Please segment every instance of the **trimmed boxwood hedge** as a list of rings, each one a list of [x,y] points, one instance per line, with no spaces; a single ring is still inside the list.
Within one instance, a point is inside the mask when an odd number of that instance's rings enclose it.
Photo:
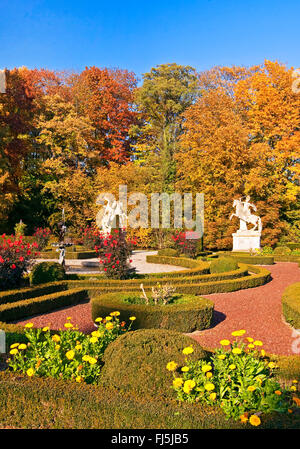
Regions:
[[[208,353],[202,348],[200,344],[188,336],[182,334],[173,330],[157,329],[141,329],[136,331],[127,333],[121,336],[109,345],[106,349],[103,356],[104,366],[102,370],[101,383],[105,386],[110,386],[118,389],[124,392],[131,392],[135,395],[146,395],[151,397],[170,398],[175,398],[174,391],[169,387],[172,385],[173,375],[166,368],[167,363],[171,361],[176,361],[180,367],[184,366],[186,357],[182,352],[185,347],[192,346],[194,351],[188,358],[194,360],[204,359],[208,357]]]
[[[229,256],[233,258],[237,261],[242,263],[254,265],[273,265],[274,263],[274,256],[272,255],[255,255],[251,256],[250,254],[243,254],[236,252],[220,252],[216,254],[218,257],[225,256]]]
[[[58,308],[76,304],[89,299],[87,291],[81,288],[77,288],[62,292],[53,293],[48,295],[22,300],[12,303],[8,303],[0,305],[0,321],[11,321],[20,319],[37,314],[43,313],[47,313]]]
[[[139,295],[139,293],[132,292],[127,294],[115,293],[105,294],[91,299],[92,312],[92,318],[94,322],[97,317],[107,316],[112,310],[116,310],[120,312],[120,320],[129,321],[129,317],[133,316],[137,317],[132,326],[133,329],[155,329],[159,328],[175,330],[181,332],[188,333],[197,330],[201,330],[209,328],[213,316],[214,304],[211,300],[190,295],[186,295],[181,299],[185,302],[163,305],[129,304],[126,300]]]
[[[96,251],[92,251],[90,250],[88,251],[66,251],[66,255],[65,256],[66,260],[88,259],[97,257]],[[58,259],[59,257],[59,252],[55,251],[45,251],[40,253],[39,258],[42,259]]]
[[[282,298],[282,309],[285,320],[289,323],[296,329],[300,329],[300,282],[288,286],[284,291]]]
[[[41,296],[61,291],[67,290],[69,285],[65,282],[57,282],[44,284],[40,286],[32,287],[28,287],[20,289],[5,291],[0,292],[0,304],[10,303]]]

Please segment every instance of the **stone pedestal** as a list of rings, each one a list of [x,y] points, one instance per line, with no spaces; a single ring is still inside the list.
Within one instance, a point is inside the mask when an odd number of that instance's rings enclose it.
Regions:
[[[245,230],[241,231],[240,230],[235,233],[232,234],[233,238],[233,250],[231,251],[241,251],[248,252],[251,250],[260,249],[260,242],[261,232],[257,231],[255,231]]]

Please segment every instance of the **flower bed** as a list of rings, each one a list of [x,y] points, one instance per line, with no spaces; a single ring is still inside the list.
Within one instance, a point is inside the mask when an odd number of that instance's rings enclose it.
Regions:
[[[300,282],[291,285],[287,287],[283,293],[282,300],[282,310],[286,321],[290,324],[296,329],[300,329]]]
[[[120,318],[125,321],[131,316],[135,316],[134,329],[142,328],[149,329],[159,328],[170,329],[186,333],[205,329],[210,326],[213,313],[214,305],[211,300],[190,295],[175,295],[176,299],[172,303],[165,305],[149,305],[136,303],[140,293],[109,293],[91,299],[92,309],[92,318],[94,322],[97,317],[107,315],[111,309],[115,309],[121,312]]]

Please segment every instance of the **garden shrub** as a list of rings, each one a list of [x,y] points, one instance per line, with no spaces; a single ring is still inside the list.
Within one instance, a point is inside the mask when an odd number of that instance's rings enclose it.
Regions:
[[[133,242],[127,239],[125,232],[121,229],[113,229],[111,233],[102,237],[100,243],[95,248],[100,258],[100,263],[103,267],[104,275],[110,279],[128,279],[135,273],[135,269],[129,265],[133,261],[129,258],[132,254]]]
[[[285,320],[289,323],[296,329],[300,329],[300,282],[291,285],[286,288],[283,293],[282,298],[282,307],[283,313]]]
[[[148,329],[161,328],[174,330],[186,333],[209,328],[213,314],[214,305],[211,300],[191,295],[175,295],[175,302],[165,305],[147,305],[142,303],[139,297],[140,291],[134,293],[116,293],[104,294],[94,298],[91,301],[93,322],[98,316],[102,317],[108,314],[110,310],[114,309],[120,311],[120,319],[126,321],[132,316],[137,317],[133,325],[133,329],[147,328]]]
[[[32,269],[30,275],[30,281],[31,285],[35,285],[52,282],[63,280],[65,277],[65,271],[64,267],[60,264],[56,262],[42,262],[35,265]]]
[[[12,237],[8,239],[5,234],[2,237],[2,241],[0,244],[0,289],[4,290],[9,288],[13,288],[21,286],[24,275],[31,266],[33,260],[38,254],[37,249],[37,245],[35,242],[31,244],[29,243],[25,244],[21,236],[18,238]]]
[[[118,312],[111,312],[103,323],[101,319],[98,323],[98,329],[87,335],[78,331],[68,318],[64,325],[66,330],[58,332],[54,334],[50,332],[49,327],[45,327],[41,329],[34,329],[32,323],[26,323],[25,328],[25,336],[28,340],[28,344],[20,343],[16,342],[10,346],[8,365],[12,370],[26,374],[30,377],[34,376],[41,377],[50,377],[75,380],[77,382],[96,383],[100,374],[103,354],[108,345],[126,330],[125,324],[119,322],[118,316]]]
[[[211,274],[216,273],[222,273],[235,270],[238,268],[238,262],[234,259],[230,257],[221,257],[217,259],[212,261],[211,260],[210,268],[210,272]]]
[[[275,378],[274,371],[278,366],[273,362],[269,362],[264,351],[261,351],[262,342],[249,337],[231,342],[226,339],[220,341],[222,348],[216,350],[210,358],[205,360],[201,359],[196,361],[190,358],[191,349],[185,348],[186,360],[183,362],[171,357],[166,369],[173,373],[173,388],[179,401],[198,402],[208,405],[217,404],[222,408],[227,417],[246,423],[247,422],[254,426],[259,426],[261,422],[260,414],[279,412],[287,414],[293,407],[292,395],[297,389],[295,384],[300,380],[296,379],[294,384],[288,389],[282,387]],[[234,337],[241,337],[245,334],[245,330],[231,332]]]
[[[35,241],[36,241],[38,245],[39,251],[42,251],[48,244],[51,236],[51,232],[49,228],[45,228],[39,227],[35,229],[34,235]]]
[[[276,255],[289,255],[291,253],[291,249],[287,246],[280,246],[276,247],[273,251],[273,254]]]
[[[104,366],[102,372],[101,383],[108,386],[114,387],[124,392],[129,391],[136,395],[145,395],[160,398],[172,397],[172,392],[165,374],[165,368],[169,360],[177,359],[183,363],[184,357],[182,353],[183,348],[187,346],[193,346],[194,350],[193,358],[198,359],[202,359],[208,355],[197,342],[189,337],[175,331],[158,329],[144,329],[127,333],[119,338],[108,346],[103,356]]]

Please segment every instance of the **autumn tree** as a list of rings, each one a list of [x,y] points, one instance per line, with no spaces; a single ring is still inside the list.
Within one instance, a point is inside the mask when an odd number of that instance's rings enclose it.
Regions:
[[[92,154],[97,156],[93,160],[93,165],[109,165],[110,161],[114,161],[119,163],[123,163],[129,160],[131,150],[130,143],[128,136],[128,131],[131,125],[135,123],[136,114],[133,109],[133,92],[136,86],[136,80],[134,74],[126,70],[91,67],[85,69],[80,75],[73,77],[72,88],[73,102],[78,112],[89,120],[93,127],[93,132],[88,135],[88,149]]]

